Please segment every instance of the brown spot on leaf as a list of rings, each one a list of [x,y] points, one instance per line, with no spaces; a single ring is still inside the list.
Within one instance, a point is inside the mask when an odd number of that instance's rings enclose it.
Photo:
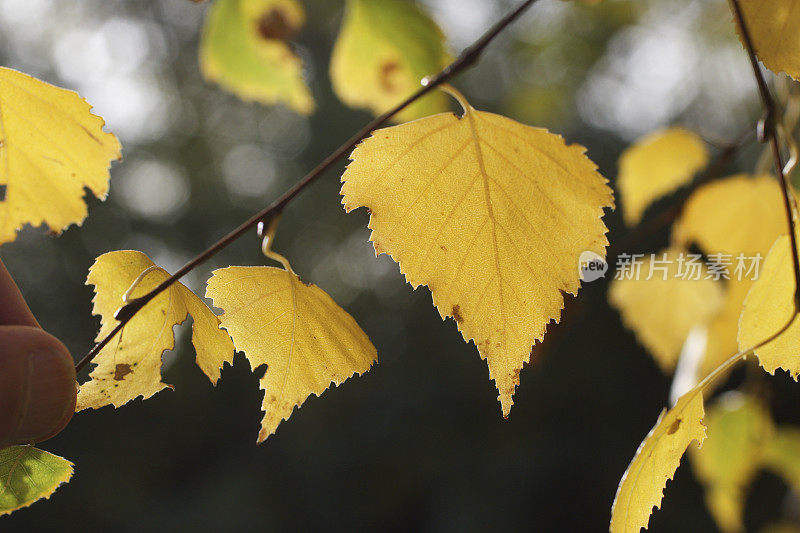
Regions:
[[[122,381],[128,374],[132,373],[131,365],[127,364],[117,364],[115,368],[114,379],[116,381]]]
[[[457,323],[461,323],[463,321],[463,317],[461,314],[459,305],[454,305],[451,313]]]
[[[275,8],[267,11],[258,19],[258,32],[261,37],[268,40],[276,40],[286,42],[293,36],[297,29],[296,27],[292,26],[285,12],[279,8]]]
[[[681,418],[677,418],[668,429],[667,432],[668,435],[671,435],[677,432],[680,427],[681,423]]]
[[[393,60],[388,60],[381,65],[379,73],[379,81],[382,88],[383,89],[388,92],[394,92],[398,90],[395,78],[395,74],[400,70],[400,66],[398,62]]]
[[[4,202],[6,198],[7,186],[4,184],[0,184],[0,202]]]

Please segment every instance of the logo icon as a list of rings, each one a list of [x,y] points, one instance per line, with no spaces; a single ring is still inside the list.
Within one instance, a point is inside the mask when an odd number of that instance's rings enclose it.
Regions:
[[[585,251],[580,254],[578,267],[580,279],[585,282],[591,282],[604,277],[608,269],[608,265],[604,259],[598,254],[592,251]]]

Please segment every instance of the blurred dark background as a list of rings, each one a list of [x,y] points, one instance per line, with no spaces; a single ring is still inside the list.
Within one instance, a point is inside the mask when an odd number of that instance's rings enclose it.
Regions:
[[[249,531],[305,529],[606,531],[616,486],[637,447],[666,403],[670,384],[605,302],[606,280],[583,287],[577,299],[568,298],[561,324],[553,327],[523,373],[510,419],[502,420],[493,383],[474,346],[465,344],[452,321],[442,323],[425,288],[413,292],[388,256],[373,257],[364,210],[345,216],[338,193],[341,164],[295,201],[283,217],[275,248],[289,257],[303,280],[319,284],[358,320],[378,349],[380,363],[370,372],[310,400],[263,445],[255,445],[261,414],[257,380],[240,354],[215,389],[195,366],[186,323],[178,329],[177,350],[165,355],[164,380],[176,386],[147,401],[77,414],[67,430],[41,447],[75,462],[77,474],[50,499],[0,519],[1,531]],[[89,219],[55,239],[29,227],[0,253],[44,327],[64,341],[78,360],[90,347],[99,322],[90,313],[91,288],[83,284],[94,257],[113,249],[138,249],[172,271],[278,195],[370,118],[366,113],[346,108],[332,94],[326,70],[343,9],[341,1],[305,1],[309,21],[296,40],[319,111],[305,118],[283,108],[246,104],[201,79],[196,50],[206,6],[183,0],[1,0],[0,5],[0,63],[81,93],[123,143],[124,160],[112,168],[111,195],[105,204],[91,199]],[[639,135],[676,122],[697,130],[714,146],[736,139],[760,116],[755,88],[723,0],[607,0],[595,8],[558,0],[543,0],[490,48],[481,64],[455,81],[477,107],[551,129],[582,145],[612,181],[619,152]],[[698,485],[686,465],[668,485],[662,510],[652,515],[651,531],[715,531]],[[487,0],[425,0],[456,52],[478,36],[512,2]],[[796,506],[779,479],[763,473],[749,493],[746,521],[753,531],[781,517],[791,517]],[[264,264],[255,234],[241,240],[189,276],[185,282],[200,295],[214,267]],[[780,421],[800,422],[800,387],[785,375],[769,378],[774,413]],[[627,251],[655,251],[668,241],[663,230],[632,243]],[[617,214],[607,215],[612,243],[628,234]],[[752,169],[757,152],[745,150],[729,171]]]

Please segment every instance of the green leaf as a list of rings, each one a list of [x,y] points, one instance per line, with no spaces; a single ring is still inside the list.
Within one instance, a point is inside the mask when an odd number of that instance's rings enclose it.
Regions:
[[[305,16],[302,6],[295,0],[216,0],[210,9],[205,24],[200,47],[200,66],[205,78],[218,83],[224,88],[234,93],[244,100],[255,101],[269,105],[281,103],[302,114],[310,114],[314,108],[314,103],[302,75],[302,62],[287,44],[287,40],[304,24]]]
[[[342,101],[351,107],[371,109],[376,115],[385,112],[418,89],[422,78],[436,73],[448,63],[450,58],[443,44],[444,38],[440,29],[414,2],[406,0],[348,0],[343,25],[333,51],[330,74],[334,90]],[[395,117],[400,122],[427,116],[447,109],[447,100],[443,93],[435,92],[417,101]]]
[[[0,515],[9,514],[16,510],[30,505],[39,499],[47,498],[63,483],[68,482],[73,473],[73,464],[65,459],[28,445],[8,447],[0,451]]]

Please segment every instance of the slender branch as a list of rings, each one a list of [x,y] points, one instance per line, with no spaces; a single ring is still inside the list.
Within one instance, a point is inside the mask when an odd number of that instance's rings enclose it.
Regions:
[[[119,322],[113,330],[96,344],[76,366],[76,372],[81,371],[146,304],[192,270],[215,255],[261,222],[267,223],[278,214],[298,195],[343,157],[351,152],[357,144],[363,140],[397,113],[476,63],[487,46],[537,0],[525,0],[491,27],[476,41],[465,49],[456,59],[437,74],[422,80],[422,87],[402,102],[389,111],[371,121],[332,153],[286,192],[264,209],[254,215],[214,244],[187,263],[172,275],[147,294],[132,300],[117,311],[115,317]]]
[[[794,296],[795,312],[800,312],[800,259],[798,255],[796,231],[793,204],[793,194],[789,180],[784,171],[777,125],[778,120],[776,104],[769,90],[756,56],[751,34],[744,19],[739,0],[729,0],[733,11],[734,17],[746,49],[758,88],[764,111],[764,115],[759,122],[758,135],[762,143],[769,142],[772,149],[775,169],[781,181],[784,205],[789,226],[789,231],[792,250],[795,284],[795,292]]]

